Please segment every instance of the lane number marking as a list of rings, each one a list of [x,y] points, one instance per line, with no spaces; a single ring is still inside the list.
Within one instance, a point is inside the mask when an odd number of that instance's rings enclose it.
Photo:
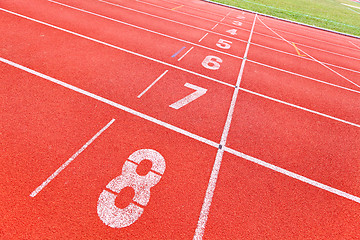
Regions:
[[[208,69],[213,70],[218,70],[220,67],[220,63],[224,62],[223,61],[221,58],[214,56],[208,56],[203,60],[202,65],[202,66]]]
[[[174,103],[168,106],[175,109],[179,109],[184,106],[195,100],[203,95],[207,92],[207,89],[194,85],[186,82],[184,86],[192,89],[196,91],[192,93]]]
[[[231,30],[227,30],[226,32],[231,34],[232,35],[236,35],[237,33],[237,29],[229,29]]]
[[[227,40],[221,39],[219,39],[219,40],[216,44],[217,47],[224,49],[230,49],[232,42]]]
[[[242,26],[242,22],[238,21],[233,21],[233,24],[237,26]]]
[[[97,208],[97,212],[99,217],[103,222],[106,225],[113,228],[123,228],[129,226],[139,219],[150,199],[150,188],[155,187],[161,179],[166,167],[165,160],[161,154],[154,150],[150,149],[142,149],[136,151],[130,155],[128,159],[123,166],[121,175],[115,178],[107,184],[106,188],[113,191],[103,190],[98,199]],[[115,201],[120,191],[127,187],[131,187],[136,192],[132,200],[135,203],[131,203],[123,209],[119,208],[115,205]],[[152,162],[151,170],[146,175],[142,176],[138,175],[136,171],[137,167],[144,160],[148,160]]]

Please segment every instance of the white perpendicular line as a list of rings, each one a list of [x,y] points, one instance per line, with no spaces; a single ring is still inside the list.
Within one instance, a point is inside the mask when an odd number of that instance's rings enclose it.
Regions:
[[[142,30],[148,32],[165,37],[176,40],[186,43],[203,48],[208,50],[213,51],[230,56],[236,58],[241,59],[241,57],[211,48],[198,44],[182,39],[165,34],[158,32],[132,24],[122,21],[112,18],[99,14],[89,11],[79,8],[65,4],[52,0],[47,0],[50,2],[63,6],[79,11],[92,15],[102,18],[125,25]]]
[[[99,131],[87,142],[72,156],[63,164],[50,176],[39,186],[30,194],[30,197],[34,197],[44,188],[56,177],[73,161],[74,161],[76,157],[80,154],[96,139],[107,129],[112,125],[115,120],[116,119],[112,119],[110,122]]]
[[[194,75],[199,76],[204,78],[230,87],[234,87],[234,86],[230,84],[211,77],[182,68],[172,64],[170,64],[154,58],[146,56],[142,54],[134,52],[130,50],[125,49],[109,43],[104,42],[100,40],[96,39],[77,33],[57,26],[32,18],[1,8],[0,9],[0,10],[23,18],[32,21],[36,22],[55,29],[83,38],[103,45],[134,55],[145,59],[165,65],[182,71],[190,73]]]
[[[147,91],[161,79],[168,71],[167,69],[166,71],[165,71],[155,80],[141,93],[137,96],[137,98],[141,98]]]
[[[206,144],[218,148],[218,143],[199,136],[185,130],[164,122],[162,121],[122,105],[92,93],[69,84],[33,70],[21,65],[0,57],[0,62],[2,62],[22,70],[39,77],[76,92],[97,100],[104,103],[144,119],[179,133],[191,138],[197,140]]]
[[[327,66],[327,65],[313,57],[309,54],[302,50],[298,48],[299,50],[312,59],[324,67],[342,78],[352,84],[359,88],[360,88],[360,85],[357,84],[344,76],[331,68]],[[283,40],[289,44],[292,45],[292,43],[273,30],[273,29],[269,27],[258,17],[259,21],[267,28],[272,32],[282,39]]]
[[[223,148],[226,144],[227,139],[231,124],[235,107],[240,85],[242,78],[246,60],[252,37],[256,21],[257,13],[254,18],[244,54],[243,60],[241,66],[237,79],[236,87],[234,91],[228,112],[227,117],[221,138],[220,144],[215,160],[206,192],[199,218],[193,239],[195,240],[199,240],[203,238],[204,233],[214,193],[223,156]]]
[[[324,190],[345,198],[346,198],[355,202],[360,203],[360,198],[340,190],[321,183],[303,176],[287,170],[283,168],[274,165],[261,160],[250,156],[225,146],[224,151],[252,162],[256,164],[272,170],[276,172],[280,173],[292,178],[311,185]]]
[[[301,110],[315,114],[323,117],[327,118],[343,123],[359,128],[360,128],[360,124],[355,123],[348,121],[319,112],[303,107],[290,103],[274,98],[270,97],[266,95],[262,94],[240,87],[239,90],[255,95],[260,97],[274,101],[282,104],[296,108]]]

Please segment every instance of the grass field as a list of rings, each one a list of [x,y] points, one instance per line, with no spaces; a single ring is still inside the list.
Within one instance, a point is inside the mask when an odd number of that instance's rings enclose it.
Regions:
[[[272,0],[211,0],[213,1],[225,4],[274,16],[319,27],[333,30],[353,35],[360,36],[360,3],[348,0]],[[343,4],[351,5],[359,8],[350,7]]]

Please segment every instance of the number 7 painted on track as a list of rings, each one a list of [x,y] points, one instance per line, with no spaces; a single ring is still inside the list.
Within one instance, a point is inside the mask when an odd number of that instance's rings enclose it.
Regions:
[[[179,109],[184,106],[188,104],[206,93],[207,91],[207,89],[194,85],[186,82],[184,86],[192,89],[196,91],[192,93],[174,103],[168,106],[175,109]]]

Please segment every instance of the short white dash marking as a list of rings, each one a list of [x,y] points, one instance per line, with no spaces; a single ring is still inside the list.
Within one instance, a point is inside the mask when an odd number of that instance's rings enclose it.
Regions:
[[[207,33],[198,41],[200,42],[209,34]]]
[[[213,30],[220,24],[218,23],[212,27],[211,30]]]
[[[360,47],[353,43],[354,42],[349,41],[350,43],[359,49],[360,49]]]
[[[167,70],[159,76],[155,81],[152,81],[154,82],[150,84],[142,93],[137,96],[139,98],[140,98],[154,85],[169,71]]]
[[[60,167],[49,177],[38,187],[30,194],[30,197],[34,197],[45,187],[63,170],[80,154],[97,138],[116,120],[114,119],[112,119],[109,123],[98,132],[84,145],[70,158]]]
[[[178,60],[179,61],[183,59],[194,47],[191,47],[188,51],[184,53],[185,54],[181,56]]]

